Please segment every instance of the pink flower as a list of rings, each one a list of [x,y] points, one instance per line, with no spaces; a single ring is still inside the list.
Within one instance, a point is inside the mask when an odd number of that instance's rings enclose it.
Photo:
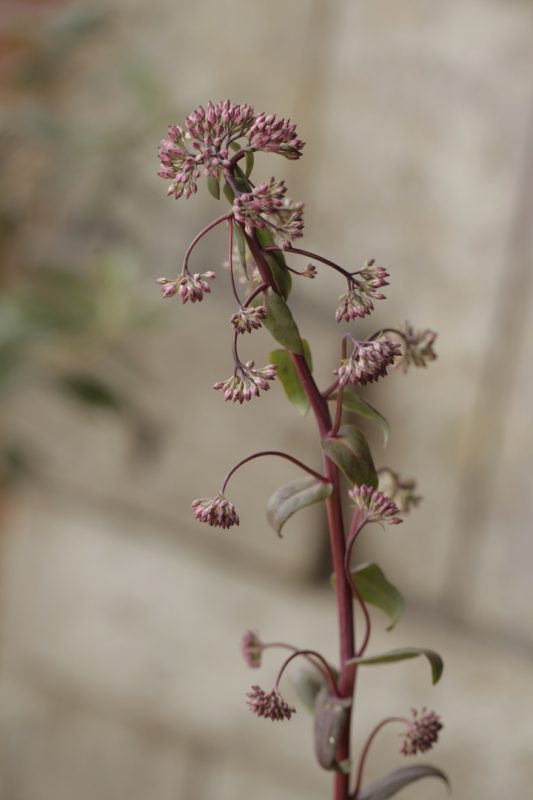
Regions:
[[[263,182],[249,192],[236,197],[233,204],[233,213],[236,220],[243,225],[247,234],[251,236],[255,229],[269,228],[272,232],[277,243],[281,246],[303,235],[303,204],[292,202],[285,197],[286,187],[284,182],[272,178],[267,182]]]
[[[261,664],[261,660],[263,645],[261,641],[255,632],[248,630],[243,636],[241,642],[241,649],[243,657],[249,668],[259,668]]]
[[[386,376],[388,367],[392,365],[397,357],[401,355],[401,348],[399,344],[383,336],[377,340],[359,341],[353,339],[353,349],[348,358],[343,360],[338,368],[334,371],[339,378],[339,384],[343,386],[349,383],[355,385],[365,385]]]
[[[431,749],[438,740],[438,735],[443,726],[438,715],[434,712],[429,712],[424,708],[419,716],[416,710],[412,709],[413,719],[408,726],[404,736],[404,741],[400,751],[405,755],[414,755],[419,752],[423,753]]]
[[[270,387],[268,381],[274,380],[277,372],[277,366],[270,364],[263,368],[255,369],[253,360],[243,364],[239,364],[234,374],[225,381],[216,382],[213,386],[214,390],[224,389],[224,400],[242,403],[260,395],[260,390],[267,391]]]
[[[242,307],[231,317],[231,323],[234,330],[238,333],[252,332],[252,330],[262,328],[262,321],[267,317],[267,312],[265,306],[251,306],[246,308]]]
[[[216,497],[210,498],[197,499],[193,501],[192,506],[195,518],[212,526],[227,529],[235,525],[239,525],[239,518],[236,512],[235,506],[220,493]]]
[[[402,361],[403,370],[406,372],[409,366],[422,367],[426,367],[429,362],[436,360],[437,356],[433,347],[437,336],[436,332],[429,329],[416,331],[410,323],[406,322],[400,331],[405,344]]]
[[[354,486],[348,493],[350,497],[354,502],[355,506],[361,509],[366,522],[376,522],[392,524],[399,524],[403,521],[399,518],[400,511],[395,503],[381,492],[366,485]]]
[[[387,285],[388,272],[382,267],[376,266],[374,259],[368,261],[364,268],[352,274],[348,282],[348,291],[339,298],[340,302],[336,314],[336,321],[352,321],[358,318],[362,318],[371,313],[374,307],[371,299],[385,299],[385,295],[378,289]]]
[[[268,693],[255,684],[247,694],[247,703],[252,712],[258,716],[268,718],[274,721],[278,721],[291,718],[292,714],[297,711],[290,707],[284,700],[280,693],[276,689]]]

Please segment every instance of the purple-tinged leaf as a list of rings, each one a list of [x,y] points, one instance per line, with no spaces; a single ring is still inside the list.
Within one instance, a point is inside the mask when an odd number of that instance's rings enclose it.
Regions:
[[[351,704],[351,699],[341,699],[332,695],[328,687],[324,686],[319,692],[316,698],[314,713],[314,740],[316,757],[322,767],[327,770],[337,769],[336,755],[340,740],[344,732],[348,719],[348,710]]]
[[[362,790],[358,796],[358,800],[386,800],[394,795],[406,786],[416,781],[426,777],[435,777],[441,779],[449,789],[450,785],[449,779],[443,771],[431,765],[418,764],[399,768],[390,773]]]
[[[366,485],[377,489],[378,479],[370,449],[365,437],[359,429],[352,425],[342,425],[336,438],[327,438],[322,440],[322,447],[326,455],[337,464],[344,473],[352,485]]]
[[[277,489],[270,498],[267,504],[267,519],[275,531],[281,536],[281,530],[288,519],[300,509],[317,502],[322,501],[329,497],[333,489],[332,484],[323,482],[310,476],[286,484]]]
[[[346,662],[350,664],[369,665],[389,663],[411,659],[423,655],[428,659],[431,669],[432,679],[432,683],[436,685],[442,674],[444,666],[442,658],[434,651],[429,649],[412,647],[407,647],[390,651],[379,655],[354,658]]]

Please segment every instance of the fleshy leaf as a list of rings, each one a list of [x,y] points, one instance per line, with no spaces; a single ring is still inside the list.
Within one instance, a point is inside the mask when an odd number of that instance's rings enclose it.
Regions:
[[[220,199],[220,190],[219,179],[218,177],[208,176],[207,179],[207,186],[208,190],[212,196],[216,199]]]
[[[309,400],[305,392],[288,351],[278,349],[271,352],[269,356],[269,363],[274,363],[277,367],[277,378],[281,381],[287,397],[292,404],[295,405],[299,412],[304,416],[308,413],[310,406]],[[302,340],[305,358],[310,369],[312,370],[312,359],[310,350],[307,340]]]
[[[348,385],[344,387],[343,398],[343,407],[347,410],[359,415],[377,422],[380,426],[382,430],[385,448],[387,445],[390,431],[390,427],[386,418],[376,409],[365,400],[359,396],[353,387]]]
[[[327,770],[337,769],[336,755],[337,749],[348,719],[348,711],[352,699],[341,699],[332,695],[328,687],[324,686],[319,692],[316,698],[314,713],[314,740],[316,757],[322,767]]]
[[[405,603],[401,594],[387,579],[380,567],[374,563],[364,563],[351,570],[352,579],[363,600],[386,613],[392,622],[386,630],[392,630],[403,614]],[[331,583],[335,584],[335,575],[333,574]]]
[[[394,795],[406,786],[422,778],[429,777],[435,777],[443,780],[449,789],[450,785],[449,779],[443,771],[431,765],[418,764],[399,768],[390,773],[362,790],[358,796],[359,800],[386,800]]]
[[[431,669],[432,679],[432,683],[436,684],[439,680],[442,674],[444,666],[442,659],[435,651],[429,649],[412,647],[407,647],[394,650],[375,656],[368,656],[350,659],[347,663],[353,664],[370,665],[396,662],[411,659],[423,655],[428,659]]]
[[[275,340],[288,350],[295,353],[302,355],[304,352],[303,344],[296,324],[289,308],[282,297],[271,290],[268,296],[268,311],[264,324]]]
[[[322,440],[322,447],[326,455],[336,463],[353,485],[367,485],[377,489],[378,479],[370,449],[365,437],[359,429],[352,425],[342,425],[336,438],[327,438]]]
[[[332,484],[322,482],[310,476],[286,484],[278,488],[272,495],[267,504],[267,519],[275,531],[281,536],[281,531],[286,521],[295,513],[302,508],[325,499],[330,496],[333,489]]]

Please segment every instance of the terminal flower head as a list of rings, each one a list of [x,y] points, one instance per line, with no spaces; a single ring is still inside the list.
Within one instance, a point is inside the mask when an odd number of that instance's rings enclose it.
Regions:
[[[438,715],[432,711],[428,711],[424,708],[420,714],[416,710],[412,709],[413,719],[409,724],[404,734],[404,740],[400,751],[405,755],[413,755],[426,752],[431,749],[438,740],[439,733],[443,726]]]
[[[396,504],[381,492],[367,485],[354,486],[349,492],[349,496],[354,502],[355,507],[361,509],[363,516],[365,522],[375,522],[393,524],[400,524],[402,520],[399,515],[401,513]]]
[[[247,694],[247,703],[252,712],[258,716],[268,718],[274,721],[278,721],[286,719],[290,719],[292,715],[296,710],[287,704],[280,693],[275,689],[268,693],[255,684]]]
[[[401,355],[401,346],[387,337],[383,336],[375,340],[369,340],[359,341],[352,338],[353,346],[352,351],[348,358],[342,360],[340,365],[335,371],[339,379],[340,387],[349,383],[355,385],[363,385],[376,381],[381,377],[386,376],[388,367],[392,365],[397,357]]]
[[[235,525],[239,525],[239,519],[234,505],[219,493],[216,497],[210,498],[197,499],[193,501],[192,506],[195,518],[212,526],[227,529]]]
[[[214,272],[209,271],[204,273],[193,273],[183,272],[174,280],[170,280],[166,278],[158,278],[156,282],[160,285],[164,297],[171,297],[178,294],[182,302],[185,303],[190,300],[193,303],[202,301],[205,294],[211,291],[208,281],[213,280],[216,276]]]

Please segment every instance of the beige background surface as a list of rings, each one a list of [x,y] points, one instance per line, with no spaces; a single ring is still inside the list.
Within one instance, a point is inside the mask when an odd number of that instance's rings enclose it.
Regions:
[[[446,718],[442,743],[431,759],[450,771],[457,800],[530,797],[533,776],[531,524],[531,289],[533,187],[533,5],[525,0],[364,1],[176,2],[112,1],[104,27],[71,57],[61,90],[48,102],[79,143],[56,168],[52,204],[32,219],[26,248],[58,257],[119,249],[136,265],[144,292],[154,295],[153,277],[170,273],[195,231],[220,212],[205,191],[189,202],[166,200],[164,183],[155,177],[157,143],[170,120],[178,122],[202,101],[228,97],[295,120],[307,146],[299,163],[264,158],[258,171],[286,178],[292,198],[306,200],[306,246],[354,266],[374,255],[392,274],[388,297],[361,331],[404,318],[439,331],[439,362],[407,377],[397,372],[367,393],[392,422],[392,436],[386,452],[371,427],[377,462],[417,476],[425,502],[401,529],[377,530],[365,539],[362,556],[376,558],[408,598],[408,613],[395,633],[386,635],[376,614],[376,649],[413,643],[441,650],[448,665],[441,685],[431,691],[425,664],[407,663],[363,675],[359,723],[362,735],[381,715],[429,704]],[[168,799],[327,798],[330,778],[313,765],[310,720],[302,710],[288,726],[271,726],[251,718],[242,697],[252,679],[240,662],[237,643],[244,629],[255,626],[265,637],[294,641],[336,655],[332,594],[316,577],[325,573],[322,518],[309,510],[292,520],[281,543],[264,522],[263,505],[271,489],[294,474],[276,462],[256,464],[234,481],[232,493],[243,523],[227,535],[194,524],[188,511],[191,498],[214,493],[227,466],[253,449],[288,447],[309,463],[319,464],[312,423],[286,406],[279,386],[246,408],[228,407],[209,386],[231,371],[227,318],[231,310],[223,280],[200,307],[156,302],[162,323],[130,334],[123,347],[142,368],[132,387],[137,405],[162,427],[162,445],[149,463],[132,459],[129,436],[120,424],[96,414],[84,417],[51,392],[21,391],[4,411],[12,430],[37,445],[47,472],[40,484],[19,491],[7,513],[1,545],[0,670],[0,796],[3,800]],[[339,285],[326,274],[295,291],[295,309],[314,351],[318,377],[325,383],[335,364],[338,333],[332,321]],[[380,739],[367,771],[369,779],[400,763],[395,734]],[[222,235],[215,234],[196,252],[197,269],[218,267],[225,254]],[[412,800],[444,797],[443,787],[429,783],[404,791]],[[258,360],[268,352],[268,338],[259,334],[248,347]],[[266,684],[277,667],[272,655],[260,680]]]

